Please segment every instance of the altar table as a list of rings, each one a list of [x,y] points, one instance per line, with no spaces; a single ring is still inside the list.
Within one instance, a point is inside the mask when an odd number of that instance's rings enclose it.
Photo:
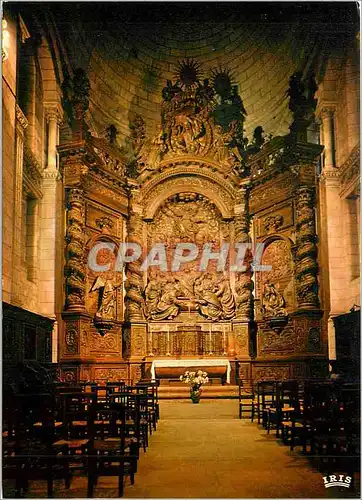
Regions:
[[[159,367],[186,367],[184,368],[203,366],[203,367],[210,366],[225,366],[227,370],[226,382],[230,383],[231,366],[229,360],[225,359],[207,359],[187,359],[177,360],[167,359],[153,360],[151,367],[151,376],[154,381],[156,378],[156,368]]]

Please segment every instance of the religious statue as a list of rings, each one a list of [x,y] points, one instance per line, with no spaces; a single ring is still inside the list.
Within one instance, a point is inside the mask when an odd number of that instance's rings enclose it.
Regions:
[[[284,297],[280,292],[276,290],[275,285],[271,283],[264,283],[264,293],[262,299],[263,304],[262,308],[264,316],[273,316],[271,317],[280,316],[287,316],[287,312],[285,308],[286,303]]]
[[[289,87],[287,94],[289,97],[289,108],[293,114],[294,120],[311,120],[317,104],[317,100],[315,98],[315,94],[318,88],[316,83],[314,74],[310,73],[307,77],[307,89],[303,80],[303,76],[302,72],[295,72],[290,78],[289,83]]]
[[[122,282],[115,285],[112,280],[102,278],[101,276],[98,276],[90,291],[91,292],[99,290],[99,294],[98,309],[95,316],[95,320],[107,321],[111,321],[115,319],[116,293],[116,289],[122,286]]]
[[[175,279],[168,279],[165,283],[156,279],[148,283],[145,291],[146,299],[146,313],[148,317],[154,320],[159,320],[172,319],[178,315],[180,310],[180,303],[178,299],[180,292],[178,284]]]
[[[108,126],[105,131],[105,136],[108,141],[110,144],[114,144],[116,141],[116,137],[117,139],[118,132],[114,124],[112,124]]]
[[[229,281],[226,277],[222,277],[217,287],[216,295],[219,299],[221,304],[222,310],[222,315],[225,320],[233,318],[235,314],[235,300],[233,295],[231,289]]]
[[[216,284],[212,276],[208,272],[204,275],[196,279],[194,285],[194,289],[196,297],[197,309],[200,313],[200,314],[213,321],[227,319],[231,319],[235,314],[235,300],[232,294],[228,280],[224,278]]]

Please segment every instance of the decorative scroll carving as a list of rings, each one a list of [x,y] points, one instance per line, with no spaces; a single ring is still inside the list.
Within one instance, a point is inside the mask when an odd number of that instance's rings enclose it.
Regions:
[[[320,340],[321,333],[319,328],[311,328],[308,333],[307,346],[308,350],[312,352],[319,352],[321,347],[321,338]]]
[[[67,325],[67,328],[65,334],[65,341],[66,351],[65,349],[66,354],[76,354],[78,351],[78,332],[76,328],[70,325]]]
[[[96,368],[94,371],[94,376],[95,380],[102,381],[118,381],[125,380],[127,377],[127,370],[126,368],[122,369],[116,368]]]
[[[92,332],[92,344],[91,348],[92,352],[102,353],[105,352],[113,352],[117,351],[117,341],[116,334],[111,332],[107,332],[104,336],[99,336],[96,332]]]
[[[283,225],[284,221],[284,220],[283,216],[279,215],[274,215],[276,216],[269,216],[265,219],[264,224],[265,229],[268,233],[272,233],[277,232],[279,228]]]
[[[113,229],[114,223],[112,219],[106,216],[105,216],[98,219],[96,219],[96,226],[103,230],[104,228]]]
[[[288,366],[269,365],[271,366],[257,366],[253,367],[253,381],[272,380],[285,380],[289,379],[289,374],[290,370]]]
[[[84,199],[82,190],[75,188],[68,189],[68,221],[66,237],[67,247],[67,261],[65,270],[66,282],[66,309],[81,310],[85,310],[85,283],[86,277],[84,261]]]
[[[315,199],[314,192],[315,188],[304,186],[298,189],[296,199],[297,234],[296,241],[296,268],[295,272],[296,282],[296,289],[298,305],[301,308],[315,308],[319,306],[318,289],[318,281],[317,277],[318,273],[316,236],[314,206]]]

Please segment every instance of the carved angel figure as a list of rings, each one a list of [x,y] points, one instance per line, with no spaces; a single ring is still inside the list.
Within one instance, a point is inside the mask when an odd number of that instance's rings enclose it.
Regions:
[[[122,282],[118,284],[114,284],[111,280],[102,278],[101,276],[98,276],[90,291],[91,292],[99,290],[99,294],[98,309],[95,316],[97,319],[110,321],[115,319],[116,292],[116,289],[122,285]]]
[[[276,290],[275,285],[271,283],[265,283],[264,288],[263,301],[262,299],[263,304],[262,308],[264,315],[269,316],[286,316],[287,314],[285,307],[286,304],[283,296],[280,292]]]

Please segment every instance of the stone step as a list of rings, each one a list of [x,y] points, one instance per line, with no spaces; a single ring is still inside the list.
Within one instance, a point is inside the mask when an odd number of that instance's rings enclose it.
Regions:
[[[211,385],[209,386],[204,386],[202,389],[202,399],[238,399],[238,386],[234,385]],[[158,391],[159,399],[190,399],[190,391],[188,386],[180,386],[159,386]]]

